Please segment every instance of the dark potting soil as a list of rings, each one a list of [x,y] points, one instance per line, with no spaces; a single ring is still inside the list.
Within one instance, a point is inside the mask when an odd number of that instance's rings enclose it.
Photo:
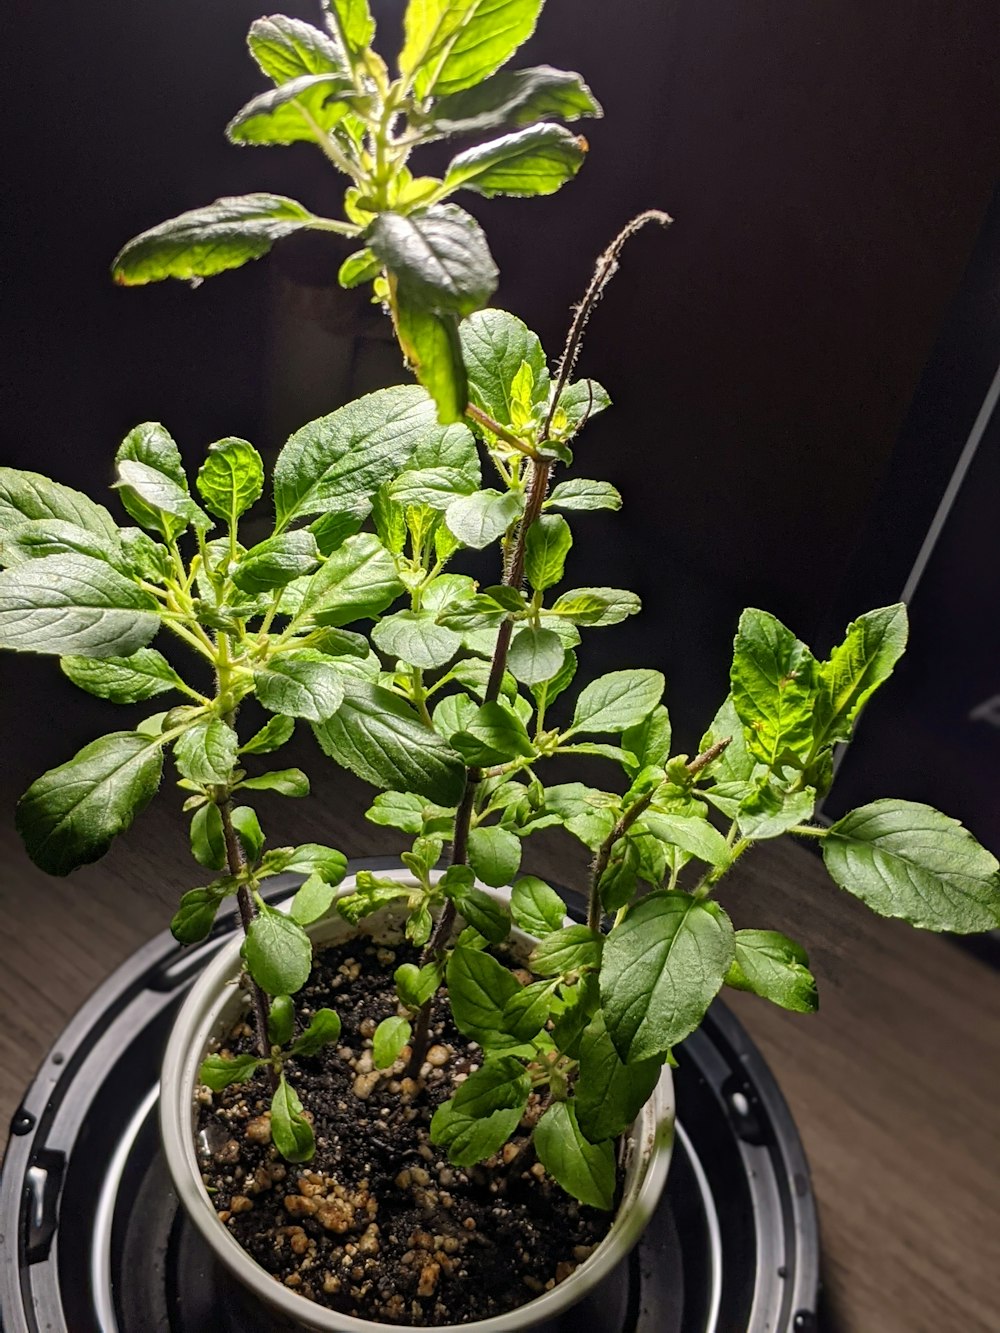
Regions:
[[[530,1151],[518,1152],[541,1108],[532,1099],[519,1133],[498,1158],[468,1169],[453,1168],[428,1140],[432,1112],[482,1060],[482,1050],[456,1030],[444,1005],[437,1003],[430,1050],[419,1083],[402,1077],[409,1048],[389,1071],[374,1070],[371,1036],[380,1020],[398,1013],[392,973],[401,962],[417,962],[417,952],[407,945],[385,948],[357,938],[318,955],[309,982],[295,999],[302,1026],[323,1005],[336,1009],[343,1025],[340,1040],[316,1057],[288,1061],[288,1076],[313,1118],[316,1156],[304,1166],[285,1163],[271,1143],[269,1118],[270,1088],[265,1074],[219,1093],[199,1089],[198,1150],[203,1176],[221,1221],[255,1260],[284,1285],[319,1303],[363,1318],[411,1326],[429,1326],[478,1320],[513,1309],[565,1279],[608,1232],[612,1216],[575,1203],[547,1176]],[[224,1050],[233,1054],[254,1050],[252,1031],[240,1022]]]

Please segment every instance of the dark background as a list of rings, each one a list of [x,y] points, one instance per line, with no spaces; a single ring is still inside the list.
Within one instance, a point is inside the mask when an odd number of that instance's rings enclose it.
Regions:
[[[643,594],[642,621],[589,635],[589,673],[630,663],[664,668],[682,745],[692,747],[725,691],[729,641],[742,605],[767,606],[822,651],[852,615],[896,598],[997,363],[996,254],[983,230],[1000,165],[1000,32],[994,0],[631,0],[549,0],[536,35],[517,60],[580,69],[605,107],[606,119],[581,125],[593,150],[580,177],[551,200],[477,202],[504,279],[496,300],[527,319],[555,356],[596,255],[633,212],[657,205],[677,219],[667,235],[649,229],[628,249],[621,273],[595,317],[580,369],[606,383],[617,405],[580,440],[578,471],[614,480],[626,497],[623,515],[580,515],[569,573],[574,584],[621,584]],[[117,441],[139,420],[163,419],[193,463],[211,439],[237,433],[272,454],[291,430],[354,394],[402,374],[382,318],[332,285],[344,248],[335,237],[284,242],[271,258],[193,289],[174,283],[129,292],[113,288],[107,269],[117,248],[136,231],[223,194],[273,188],[322,211],[338,211],[343,184],[314,149],[234,149],[221,132],[232,112],[264,86],[243,45],[262,0],[108,0],[56,9],[19,0],[5,27],[3,75],[8,107],[3,265],[3,462],[43,471],[103,498]],[[0,663],[11,784],[27,779],[121,717],[72,689],[45,658]],[[925,642],[948,649],[933,662],[931,695],[952,698],[978,650],[984,677],[994,670],[990,640],[975,628],[951,651],[952,589],[964,583],[983,625],[998,616],[976,589],[976,572],[996,563],[996,465],[975,483],[977,544],[956,538],[935,599],[921,592],[912,607]],[[926,743],[928,780],[914,784],[908,746],[882,741],[897,793],[962,806],[935,786],[935,751],[961,743],[947,719]],[[934,699],[905,703],[899,676],[885,704],[923,727]],[[996,772],[998,735],[981,721],[976,773]],[[384,32],[398,24],[398,0],[373,0]],[[860,800],[872,796],[873,758],[854,779]],[[15,691],[23,690],[52,721],[42,729]],[[302,0],[284,9],[316,22],[319,5]]]

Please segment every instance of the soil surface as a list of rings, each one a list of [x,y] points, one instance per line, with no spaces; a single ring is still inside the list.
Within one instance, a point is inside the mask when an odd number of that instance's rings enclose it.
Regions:
[[[272,1144],[269,1119],[270,1090],[265,1073],[220,1093],[199,1088],[198,1148],[203,1176],[221,1220],[264,1270],[305,1297],[345,1313],[406,1326],[430,1326],[482,1319],[520,1306],[567,1277],[607,1233],[613,1216],[578,1204],[553,1183],[526,1145],[525,1133],[542,1108],[530,1102],[518,1136],[490,1163],[466,1169],[451,1167],[428,1139],[432,1112],[482,1060],[482,1050],[456,1030],[443,1003],[436,1004],[431,1046],[419,1082],[402,1077],[410,1047],[390,1070],[376,1071],[372,1062],[372,1035],[378,1022],[398,1012],[392,974],[401,962],[417,962],[417,952],[405,944],[388,949],[359,938],[318,954],[309,983],[296,997],[300,1028],[323,1005],[337,1010],[343,1026],[339,1042],[314,1058],[287,1061],[287,1074],[312,1117],[317,1147],[313,1161],[299,1166],[283,1162]],[[235,1054],[253,1050],[252,1032],[241,1022],[222,1051]]]

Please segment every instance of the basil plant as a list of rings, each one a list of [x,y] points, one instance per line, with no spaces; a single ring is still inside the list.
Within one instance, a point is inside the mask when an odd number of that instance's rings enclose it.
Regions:
[[[920,803],[880,799],[825,827],[813,815],[832,782],[833,756],[906,647],[906,609],[900,604],[861,615],[824,659],[765,611],[745,611],[735,637],[730,687],[694,756],[674,753],[661,673],[646,669],[615,671],[581,685],[577,676],[581,637],[636,615],[640,600],[626,589],[565,586],[574,538],[586,539],[589,512],[622,507],[617,489],[574,468],[589,418],[610,406],[602,386],[573,374],[585,327],[631,233],[664,214],[641,215],[602,255],[557,363],[515,315],[485,307],[497,280],[479,225],[447,199],[455,190],[536,195],[557,188],[578,169],[584,145],[550,120],[599,112],[580,76],[549,69],[500,69],[532,30],[542,0],[410,0],[395,78],[371,45],[374,28],[365,0],[327,0],[324,30],[279,15],[253,24],[249,49],[277,88],[254,99],[229,125],[230,139],[252,144],[311,139],[349,180],[344,221],[317,218],[292,201],[257,194],[187,213],[132,240],[114,263],[120,282],[203,277],[261,255],[282,235],[309,226],[358,239],[340,280],[373,283],[420,383],[379,390],[301,428],[281,450],[272,473],[270,534],[246,547],[239,524],[266,486],[259,454],[243,439],[213,443],[191,488],[173,442],[160,425],[138,426],[117,451],[118,495],[135,525],[123,527],[89,498],[31,473],[0,469],[0,647],[59,655],[63,672],[81,688],[117,703],[169,703],[134,730],[102,737],[28,788],[17,823],[35,862],[56,875],[99,857],[153,797],[169,749],[191,817],[191,851],[210,882],[183,895],[172,929],[183,944],[205,939],[225,898],[239,902],[258,1053],[207,1058],[200,1077],[213,1089],[270,1070],[274,1143],[292,1161],[312,1156],[312,1129],[285,1066],[337,1039],[340,1021],[331,1009],[297,1020],[294,996],[307,981],[313,956],[305,926],[334,911],[356,924],[388,902],[400,906],[419,959],[395,971],[398,1013],[375,1030],[373,1063],[387,1072],[401,1057],[419,1082],[434,1006],[447,1003],[457,1028],[483,1048],[482,1064],[433,1115],[431,1137],[459,1167],[488,1160],[525,1132],[544,1169],[580,1202],[609,1210],[616,1192],[616,1142],[649,1097],[664,1065],[727,984],[801,1013],[817,1008],[816,986],[803,948],[773,929],[735,930],[717,896],[726,875],[755,844],[787,834],[819,841],[830,878],[881,914],[959,934],[1000,926],[998,863],[958,822]],[[268,847],[251,803],[256,789],[304,797],[309,781],[297,768],[247,778],[241,756],[277,752],[301,721],[324,754],[377,789],[367,818],[400,832],[407,882],[362,871],[349,895],[336,894],[346,858],[327,846]],[[590,851],[586,921],[568,927],[555,889],[521,869],[526,839],[557,827]],[[409,153],[427,140],[509,126],[514,132],[458,154],[440,179],[411,175]],[[549,760],[579,755],[607,766],[602,786],[548,781]],[[263,901],[261,881],[289,869],[305,877],[286,915]],[[513,925],[536,937],[528,982],[503,950]],[[240,706],[253,695],[272,717],[255,735],[241,734]],[[493,581],[478,582],[461,568],[467,551],[493,553]],[[185,645],[183,670],[150,645],[158,632]],[[512,886],[508,907],[479,886]]]

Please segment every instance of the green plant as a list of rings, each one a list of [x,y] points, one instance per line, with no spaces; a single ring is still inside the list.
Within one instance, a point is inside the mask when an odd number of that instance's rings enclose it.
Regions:
[[[587,321],[634,230],[665,215],[638,217],[603,254],[553,370],[537,337],[510,313],[484,308],[496,279],[478,224],[442,200],[461,185],[487,193],[545,193],[576,172],[583,145],[547,121],[459,155],[441,180],[412,177],[408,154],[428,138],[598,112],[580,77],[545,69],[497,72],[532,28],[542,0],[410,0],[398,79],[369,45],[374,31],[365,0],[328,0],[326,32],[280,16],[253,25],[250,50],[278,86],[240,112],[228,131],[237,143],[280,143],[311,137],[350,179],[343,222],[317,218],[292,201],[253,195],[183,215],[130,242],[115,263],[119,281],[203,277],[251,259],[300,226],[333,231],[365,243],[340,271],[345,284],[371,280],[423,385],[381,390],[300,429],[285,446],[273,471],[274,533],[244,551],[237,522],[263,490],[261,461],[246,441],[219,441],[198,474],[198,493],[225,533],[209,542],[212,520],[190,495],[175,447],[159,426],[138,427],[118,452],[120,498],[142,528],[119,529],[101,506],[33,474],[3,472],[0,502],[7,572],[0,576],[0,646],[61,654],[66,675],[89,691],[126,703],[176,689],[187,702],[129,732],[105,737],[35,783],[19,805],[18,824],[37,863],[57,874],[98,856],[151,797],[169,744],[188,795],[196,860],[224,876],[184,896],[173,930],[186,943],[205,937],[221,900],[236,893],[247,934],[244,956],[254,987],[259,1055],[208,1058],[201,1075],[213,1088],[244,1079],[263,1062],[274,1070],[276,1142],[295,1161],[310,1156],[311,1132],[283,1068],[304,1042],[336,1039],[338,1023],[329,1011],[296,1040],[290,998],[307,980],[311,954],[302,926],[334,909],[355,923],[389,901],[406,907],[408,936],[424,956],[395,973],[401,1011],[374,1033],[374,1064],[387,1069],[410,1045],[409,1073],[419,1076],[442,980],[457,1027],[484,1048],[484,1063],[434,1115],[431,1135],[460,1166],[491,1158],[517,1131],[533,1093],[538,1115],[531,1142],[545,1168],[575,1198],[607,1210],[616,1192],[614,1142],[646,1101],[673,1047],[694,1031],[723,985],[749,990],[793,1011],[814,1010],[817,990],[802,948],[773,930],[735,930],[715,896],[726,874],[756,843],[786,834],[819,840],[831,878],[879,912],[930,929],[969,932],[1000,925],[998,862],[953,819],[910,801],[875,801],[826,828],[809,821],[832,780],[834,752],[905,649],[907,612],[900,604],[861,615],[824,661],[765,611],[745,611],[735,639],[730,691],[693,757],[673,753],[662,674],[649,670],[615,671],[583,686],[567,710],[582,631],[617,624],[640,610],[637,596],[620,588],[561,588],[574,537],[569,519],[622,505],[614,486],[557,470],[572,467],[577,434],[610,400],[596,381],[572,378]],[[407,834],[410,883],[362,872],[351,895],[335,897],[345,859],[326,847],[266,850],[255,815],[230,800],[263,785],[296,796],[308,789],[298,769],[246,778],[239,755],[277,750],[303,718],[328,756],[379,789],[367,817]],[[544,828],[562,827],[592,852],[587,923],[565,926],[563,902],[548,884],[520,872],[523,840]],[[214,681],[204,695],[147,645],[161,625],[195,652]],[[608,763],[608,789],[544,781],[547,759],[578,755]],[[286,869],[308,874],[286,918],[263,903],[258,881]],[[498,954],[512,922],[538,938],[526,985]],[[464,549],[498,551],[497,581],[484,587],[450,567]],[[241,747],[235,728],[238,706],[253,694],[275,717]],[[476,884],[513,885],[509,913]]]

